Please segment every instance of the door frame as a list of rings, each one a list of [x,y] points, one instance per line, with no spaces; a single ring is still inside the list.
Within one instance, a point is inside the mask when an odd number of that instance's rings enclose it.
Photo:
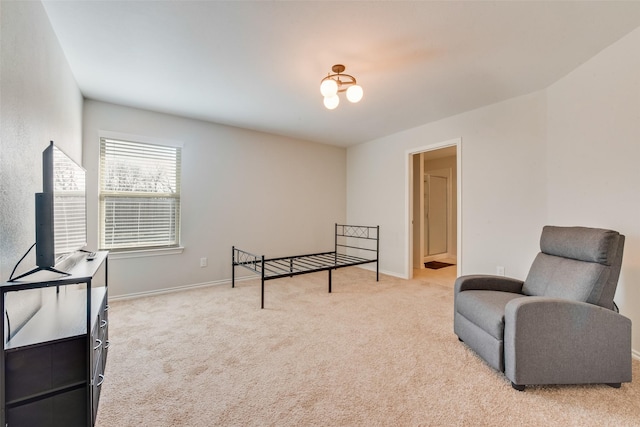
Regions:
[[[457,210],[456,214],[457,220],[457,234],[456,263],[457,275],[460,276],[462,272],[463,261],[462,254],[462,234],[463,230],[462,223],[462,138],[455,138],[437,143],[414,148],[405,151],[405,236],[407,236],[407,243],[405,247],[405,276],[409,279],[413,277],[413,177],[414,173],[413,166],[413,155],[449,147],[456,146],[456,161],[457,193],[456,197],[457,203]]]

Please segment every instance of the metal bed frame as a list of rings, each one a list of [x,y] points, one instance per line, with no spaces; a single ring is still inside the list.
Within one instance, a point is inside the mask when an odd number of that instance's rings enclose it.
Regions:
[[[328,271],[328,292],[332,293],[332,271],[340,268],[376,262],[376,281],[379,281],[379,226],[362,226],[339,224],[335,223],[335,244],[334,251],[311,254],[272,258],[267,258],[263,255],[259,256],[232,246],[232,287],[235,287],[235,266],[241,266],[261,276],[261,308],[264,308],[265,281],[280,278],[323,271]],[[375,258],[362,255],[375,253]]]

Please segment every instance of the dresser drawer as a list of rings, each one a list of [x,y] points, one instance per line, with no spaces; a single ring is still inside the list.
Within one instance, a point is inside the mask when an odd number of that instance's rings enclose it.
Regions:
[[[86,337],[78,337],[58,342],[21,348],[6,352],[5,368],[6,372],[5,382],[6,394],[6,401],[10,402],[21,399],[56,388],[68,386],[82,382],[86,382]]]
[[[86,386],[81,388],[54,396],[50,398],[15,407],[9,407],[7,410],[6,421],[9,427],[86,427],[88,416],[87,411],[86,390]]]

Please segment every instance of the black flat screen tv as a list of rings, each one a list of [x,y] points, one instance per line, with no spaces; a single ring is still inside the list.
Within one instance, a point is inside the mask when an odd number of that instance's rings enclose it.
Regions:
[[[43,193],[36,193],[36,265],[41,269],[51,270],[68,256],[84,248],[87,243],[86,214],[86,170],[75,162],[51,141],[50,145],[43,151]]]
[[[86,205],[86,170],[75,162],[51,141],[49,146],[43,151],[42,160],[43,192],[35,194],[36,242],[18,262],[11,273],[9,281],[16,281],[39,271],[45,270],[66,275],[70,274],[57,268],[66,258],[73,259],[69,256],[85,248],[87,242]],[[19,265],[31,250],[34,245],[36,249],[36,263],[37,267],[14,278],[14,274]],[[71,268],[73,264],[64,264]]]

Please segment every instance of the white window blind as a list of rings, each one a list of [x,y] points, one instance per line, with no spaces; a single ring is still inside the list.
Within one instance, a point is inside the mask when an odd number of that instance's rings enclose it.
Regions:
[[[73,252],[85,246],[87,241],[86,232],[86,208],[85,185],[85,170],[75,163],[54,145],[53,155],[54,171],[53,181],[54,201],[54,226],[55,254],[58,255]]]
[[[120,250],[171,247],[179,245],[180,209],[181,147],[179,147],[101,138],[100,155],[100,249]]]

